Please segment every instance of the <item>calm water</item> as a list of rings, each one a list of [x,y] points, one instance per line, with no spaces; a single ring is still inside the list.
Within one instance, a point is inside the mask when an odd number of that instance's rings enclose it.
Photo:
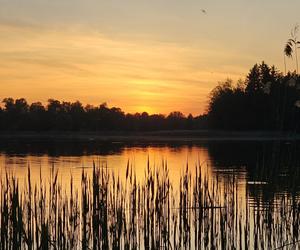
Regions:
[[[168,165],[170,180],[176,193],[180,187],[180,177],[186,173],[188,166],[192,179],[196,174],[195,166],[200,166],[207,177],[211,194],[215,192],[214,183],[218,183],[217,191],[222,195],[217,195],[214,204],[224,204],[226,208],[225,216],[221,210],[206,214],[201,220],[209,228],[203,228],[202,223],[198,229],[201,240],[196,244],[197,225],[200,221],[197,217],[197,210],[193,212],[187,221],[192,219],[196,222],[192,225],[196,230],[189,234],[188,248],[205,247],[208,241],[211,246],[234,246],[238,248],[251,248],[272,249],[292,242],[291,249],[298,249],[299,231],[300,208],[299,197],[300,185],[299,142],[208,142],[200,144],[140,144],[106,143],[90,142],[84,143],[74,142],[70,143],[56,142],[21,142],[0,142],[0,163],[2,177],[7,171],[19,179],[21,184],[25,182],[28,167],[30,167],[33,182],[40,185],[40,174],[44,183],[49,180],[50,172],[53,167],[58,170],[59,182],[67,189],[72,175],[75,187],[80,190],[82,169],[91,177],[93,164],[100,167],[104,167],[120,176],[121,180],[125,181],[127,165],[131,165],[136,174],[138,182],[144,182],[145,176],[145,170],[148,162],[152,169],[160,169],[164,163]],[[229,242],[224,243],[223,235],[225,231]],[[232,206],[227,202],[233,202]],[[226,218],[224,223],[222,217]],[[207,236],[207,232],[212,233]]]
[[[167,163],[172,181],[176,182],[185,171],[187,164],[192,173],[197,164],[203,166],[212,178],[217,176],[224,181],[234,175],[241,190],[245,190],[247,185],[251,192],[251,186],[261,186],[263,190],[268,191],[267,187],[271,185],[275,195],[288,192],[288,186],[291,172],[298,164],[299,147],[299,143],[291,142],[210,142],[199,144],[140,144],[136,143],[128,144],[119,143],[77,142],[68,143],[58,142],[0,142],[0,170],[2,175],[6,172],[12,173],[21,180],[26,176],[28,165],[31,169],[31,174],[38,180],[41,172],[43,178],[47,178],[52,167],[57,168],[62,182],[68,183],[71,175],[76,180],[80,180],[83,167],[87,173],[91,173],[93,163],[97,166],[105,166],[121,176],[125,175],[127,163],[134,167],[138,179],[143,179],[148,160],[151,167],[160,168],[163,162]],[[276,185],[275,180],[280,182]]]

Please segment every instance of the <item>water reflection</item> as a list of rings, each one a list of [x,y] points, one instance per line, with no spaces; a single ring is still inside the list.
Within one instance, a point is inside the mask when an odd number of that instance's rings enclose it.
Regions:
[[[171,246],[178,248],[271,249],[290,244],[295,248],[299,239],[300,204],[299,187],[300,174],[299,167],[299,144],[295,142],[211,142],[199,144],[133,144],[86,142],[53,142],[49,143],[37,142],[5,142],[0,144],[0,159],[2,178],[6,172],[12,172],[20,181],[20,185],[25,182],[28,166],[31,170],[31,179],[33,183],[49,189],[47,194],[49,198],[40,210],[49,208],[49,219],[57,210],[56,205],[57,198],[61,208],[72,203],[70,213],[75,209],[78,216],[75,222],[85,223],[84,215],[91,221],[96,215],[101,229],[110,225],[112,231],[105,237],[99,237],[98,226],[88,228],[96,241],[101,240],[106,247],[120,244],[120,237],[125,242],[121,244],[137,247],[139,241],[148,250],[150,242],[157,248],[163,244],[167,250]],[[56,191],[52,193],[53,167],[59,170],[58,183],[65,185],[63,189],[54,185]],[[83,239],[85,234],[81,232],[81,228],[71,226],[60,234],[69,232]],[[76,195],[69,187],[71,176],[76,190],[89,190],[86,197],[83,192]],[[99,170],[95,183],[95,175],[91,176],[93,163],[103,168]],[[131,230],[120,229],[120,235],[115,237],[115,226],[123,224]],[[77,213],[82,201],[87,207],[86,215],[78,213]],[[122,184],[112,175],[106,179],[106,170],[120,176]],[[128,165],[132,166],[136,175],[137,183],[129,170]],[[41,192],[35,204],[45,201]],[[55,225],[50,231],[55,239],[57,235]],[[41,216],[36,219],[38,223],[48,223]],[[156,168],[160,173],[147,169],[148,161],[153,169]],[[83,168],[89,178],[81,177]],[[109,214],[107,221],[102,222],[105,213]],[[90,246],[94,241],[90,238],[85,239]],[[31,204],[30,195],[24,202]],[[68,218],[62,212],[62,221]],[[117,215],[122,210],[121,221]],[[61,220],[53,220],[52,226]],[[10,189],[4,183],[3,188]],[[89,199],[89,195],[93,196],[93,201]],[[94,210],[94,205],[101,207]],[[73,204],[73,196],[77,198]],[[103,208],[99,204],[106,204]],[[140,229],[134,228],[136,224]],[[95,202],[98,198],[101,202]]]
[[[124,176],[128,161],[135,169],[138,179],[142,179],[148,160],[152,167],[160,167],[163,161],[167,162],[170,173],[170,179],[175,182],[179,180],[180,175],[184,172],[187,163],[192,174],[195,165],[199,164],[206,167],[212,178],[218,176],[220,181],[227,182],[231,180],[233,175],[237,181],[240,192],[245,196],[245,190],[248,190],[249,197],[260,198],[268,201],[273,200],[275,195],[279,195],[288,192],[295,194],[299,193],[299,184],[300,176],[298,164],[298,156],[300,152],[299,143],[295,142],[218,142],[204,142],[200,144],[144,144],[132,143],[128,144],[116,142],[99,142],[95,141],[83,142],[70,142],[52,141],[48,142],[38,141],[5,141],[0,143],[0,165],[2,174],[6,171],[12,172],[20,179],[24,178],[29,165],[34,180],[39,180],[40,172],[45,179],[49,176],[50,170],[53,166],[58,169],[60,178],[68,183],[72,174],[75,181],[79,185],[82,167],[89,173],[94,163],[98,166],[105,166],[113,170],[117,174]]]

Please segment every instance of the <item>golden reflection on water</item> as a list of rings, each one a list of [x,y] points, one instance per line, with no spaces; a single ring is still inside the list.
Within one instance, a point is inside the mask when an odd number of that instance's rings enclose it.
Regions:
[[[269,199],[267,198],[264,205],[260,200],[263,191],[269,191],[275,193],[273,185],[264,190],[265,182],[256,182],[251,179],[249,165],[245,166],[237,162],[233,164],[232,154],[229,158],[232,162],[228,165],[218,162],[218,157],[214,156],[206,146],[182,146],[178,147],[162,146],[152,146],[142,147],[137,146],[133,147],[124,147],[118,151],[99,154],[94,153],[90,155],[84,151],[79,156],[71,153],[65,155],[59,154],[55,156],[45,153],[39,155],[35,154],[0,154],[0,169],[2,177],[8,173],[18,178],[21,186],[26,182],[28,167],[30,167],[32,184],[40,185],[41,181],[48,188],[53,167],[58,171],[58,181],[65,190],[68,198],[71,176],[72,176],[75,189],[79,191],[77,201],[81,202],[81,177],[83,169],[91,177],[94,164],[100,167],[104,167],[125,181],[126,171],[128,165],[132,166],[138,182],[143,183],[148,161],[151,168],[160,170],[165,162],[168,166],[169,178],[174,188],[176,198],[178,199],[177,191],[179,187],[180,179],[186,172],[186,168],[188,164],[191,178],[194,182],[196,166],[201,166],[203,177],[207,177],[209,191],[214,190],[218,187],[216,198],[216,206],[231,207],[227,215],[230,230],[226,232],[229,239],[232,232],[232,239],[236,239],[234,234],[239,234],[243,238],[243,232],[249,233],[250,248],[255,249],[255,241],[268,242],[265,238],[268,233],[275,239],[280,236],[278,242],[283,240],[289,242],[291,237],[287,234],[281,234],[267,224],[267,216],[272,215],[271,226],[273,222],[284,227],[292,222],[290,217],[282,218],[281,214],[289,214],[292,207],[291,199],[282,186],[276,194]],[[215,218],[217,225],[223,215],[216,209]],[[265,228],[267,233],[259,235],[257,229]],[[262,245],[262,249],[266,247],[267,243]],[[269,215],[264,211],[272,211]],[[222,145],[221,151],[225,149]],[[256,173],[256,169],[252,172]],[[196,236],[192,234],[192,238]]]
[[[32,181],[40,182],[40,172],[42,179],[47,179],[50,175],[52,166],[58,170],[59,176],[63,183],[69,184],[71,175],[76,183],[80,183],[82,170],[83,168],[89,175],[92,170],[93,164],[100,167],[106,167],[122,178],[125,176],[127,164],[133,167],[135,171],[138,180],[143,181],[145,170],[149,160],[149,164],[151,168],[159,169],[163,163],[167,163],[170,174],[170,179],[173,181],[179,180],[181,174],[186,168],[187,163],[192,172],[195,165],[199,163],[208,167],[210,160],[207,149],[200,147],[190,147],[186,146],[178,148],[167,147],[127,147],[120,153],[104,155],[63,156],[50,156],[46,154],[42,155],[12,155],[0,154],[0,164],[2,176],[5,172],[12,173],[22,182],[26,179],[27,171],[29,166],[31,170]]]
[[[187,170],[187,164],[192,177],[195,175],[196,166],[201,165],[202,172],[207,176],[210,183],[218,175],[218,181],[221,187],[227,182],[232,181],[232,176],[238,175],[236,178],[238,182],[238,198],[243,201],[246,197],[246,170],[240,169],[219,169],[214,166],[212,162],[207,148],[199,146],[186,146],[174,147],[164,146],[162,147],[152,146],[146,147],[125,147],[122,151],[115,153],[103,155],[98,154],[77,156],[69,155],[51,156],[47,154],[39,155],[31,155],[33,154],[24,155],[16,154],[14,155],[0,154],[0,169],[2,177],[7,173],[11,174],[18,179],[21,187],[26,183],[27,177],[28,167],[30,167],[32,183],[38,186],[42,183],[47,186],[50,180],[52,168],[58,171],[58,180],[68,193],[72,176],[74,189],[81,190],[81,177],[83,169],[90,177],[92,173],[93,164],[98,167],[103,167],[112,172],[122,180],[125,181],[126,169],[128,164],[133,167],[138,182],[143,182],[148,162],[152,169],[160,170],[162,164],[167,164],[169,171],[169,177],[175,192],[179,186],[180,178]]]

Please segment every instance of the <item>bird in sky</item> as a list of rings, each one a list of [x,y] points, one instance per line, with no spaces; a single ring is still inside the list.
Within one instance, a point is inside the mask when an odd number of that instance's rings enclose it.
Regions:
[[[201,9],[201,11],[203,14],[207,14],[206,10],[205,9]]]

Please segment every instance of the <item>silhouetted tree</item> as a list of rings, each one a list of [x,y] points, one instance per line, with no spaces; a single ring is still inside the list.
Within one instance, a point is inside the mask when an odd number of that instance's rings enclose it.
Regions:
[[[47,122],[46,110],[44,106],[43,106],[41,102],[35,102],[31,104],[29,108],[30,116],[30,127],[27,129],[31,130],[30,129],[34,130],[39,131],[45,130],[47,128],[48,120]]]
[[[168,127],[171,129],[180,129],[185,128],[184,123],[184,122],[186,119],[184,115],[180,112],[178,111],[174,111],[169,114],[167,118],[168,123]]]
[[[250,94],[252,94],[256,93],[261,90],[260,72],[260,68],[259,68],[258,64],[255,64],[247,76],[246,81],[246,92]]]
[[[300,119],[300,79],[298,74],[294,73],[281,74],[274,66],[270,67],[265,62],[253,66],[244,81],[240,80],[235,84],[229,79],[216,86],[211,92],[206,114],[199,116],[188,115],[187,117],[179,111],[172,112],[167,116],[160,114],[150,114],[146,112],[131,114],[125,114],[119,107],[110,107],[105,103],[95,106],[89,105],[83,106],[79,101],[73,102],[60,101],[50,98],[45,106],[39,102],[35,102],[29,105],[23,97],[18,99],[8,98],[3,99],[0,111],[0,130],[5,131],[9,130],[18,131],[30,130],[35,131],[105,131],[109,130],[120,131],[145,131],[168,130],[197,129],[209,129],[207,128],[234,130],[282,130],[299,131]]]
[[[285,76],[278,72],[274,66],[270,67],[263,62],[260,64],[255,64],[248,74],[244,84],[241,81],[234,87],[232,81],[228,80],[218,85],[211,93],[208,111],[209,126],[222,129],[265,130],[269,130],[274,129],[278,130],[283,129],[289,130],[294,129],[299,119],[299,113],[294,104],[299,98],[299,79],[298,75],[289,73]]]

